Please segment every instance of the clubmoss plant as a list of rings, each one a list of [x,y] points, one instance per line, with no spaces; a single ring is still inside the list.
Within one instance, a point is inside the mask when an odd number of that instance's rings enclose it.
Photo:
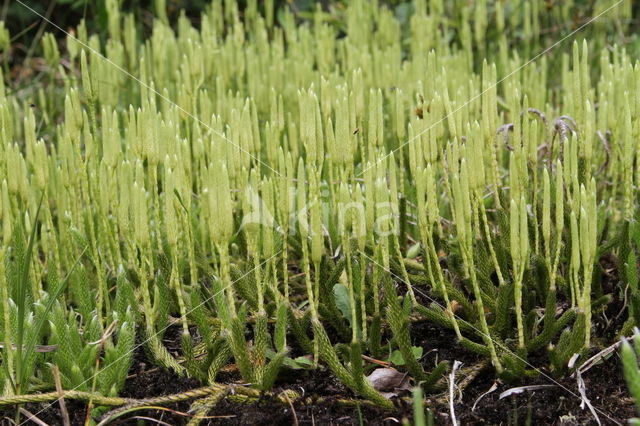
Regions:
[[[623,340],[622,344],[621,353],[624,376],[626,380],[628,389],[635,401],[637,409],[640,411],[640,406],[638,406],[640,399],[640,369],[638,366],[638,360],[637,355],[640,350],[638,340],[638,330],[635,329],[631,345],[627,340]],[[636,418],[633,418],[628,421],[635,425],[640,424],[640,419]]]
[[[195,26],[185,15],[171,23],[163,1],[155,2],[156,15],[147,34],[111,0],[105,2],[107,32],[96,35],[82,22],[62,47],[50,33],[42,41],[43,77],[33,77],[34,86],[14,87],[5,68],[0,89],[0,337],[4,343],[0,383],[5,394],[55,389],[50,364],[58,366],[63,387],[114,397],[122,387],[133,349],[142,345],[153,362],[213,386],[223,368],[237,368],[253,395],[270,391],[283,368],[327,368],[356,394],[388,408],[393,405],[366,380],[374,364],[396,350],[403,355],[403,369],[426,393],[442,388],[447,362],[431,366],[414,356],[416,322],[426,321],[451,330],[456,348],[480,354],[506,380],[539,373],[533,359],[564,375],[572,358],[603,344],[594,325],[612,298],[625,295],[630,314],[619,334],[629,333],[639,320],[637,194],[639,178],[637,147],[639,70],[631,1],[601,1],[589,9],[584,2],[529,2],[515,13],[509,2],[448,2],[415,0],[410,9],[363,1],[300,13],[287,6],[274,11],[274,2],[213,2]],[[610,284],[602,270],[609,259],[619,269],[622,284]],[[221,398],[218,394],[193,405],[202,414]],[[167,347],[176,326],[181,337],[179,348]],[[37,352],[36,346],[57,345],[54,352]],[[0,47],[11,40],[0,25]],[[579,16],[599,17],[587,26]]]

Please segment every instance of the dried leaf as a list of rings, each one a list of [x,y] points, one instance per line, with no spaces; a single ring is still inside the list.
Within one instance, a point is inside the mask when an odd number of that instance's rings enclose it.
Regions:
[[[376,390],[380,392],[388,399],[397,396],[404,391],[409,392],[412,388],[410,383],[412,379],[407,373],[403,373],[391,368],[378,368],[371,373],[367,378],[370,383]]]

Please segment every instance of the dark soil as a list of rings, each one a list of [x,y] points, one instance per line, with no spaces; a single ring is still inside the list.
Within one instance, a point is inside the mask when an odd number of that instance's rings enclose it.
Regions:
[[[323,366],[315,370],[283,370],[271,396],[265,396],[251,404],[236,403],[224,398],[208,415],[214,417],[203,421],[202,425],[360,425],[393,425],[412,420],[413,414],[409,395],[402,395],[395,400],[396,410],[384,411],[366,402],[357,400],[352,392],[346,388]],[[588,408],[581,409],[577,381],[571,378],[555,379],[544,368],[540,377],[507,384],[495,380],[495,372],[487,367],[455,398],[455,416],[461,425],[480,424],[494,425],[505,424],[539,424],[570,425],[597,424]],[[634,416],[634,406],[625,386],[619,356],[615,353],[583,374],[587,396],[595,408],[602,423],[606,425],[625,424],[627,419]],[[142,398],[177,393],[201,386],[195,380],[181,377],[165,370],[154,367],[143,350],[138,350],[122,396],[133,398]],[[424,355],[421,361],[426,368],[431,368],[438,360],[463,361],[462,368],[478,364],[482,359],[452,344],[455,340],[453,333],[426,322],[419,322],[412,325],[414,344],[424,346]],[[166,406],[172,411],[142,410],[127,414],[111,423],[121,425],[151,424],[151,418],[173,425],[186,424],[190,418],[175,412],[187,413],[190,402],[183,402]],[[430,396],[426,406],[433,409],[435,424],[452,424],[447,392],[444,388],[440,393]],[[49,406],[42,404],[27,404],[25,408],[34,413],[43,421],[51,425],[61,424],[59,407],[56,403]],[[66,401],[74,425],[83,424],[86,416],[85,402]],[[541,384],[554,386],[534,391],[529,391],[499,399],[499,394],[513,387]],[[294,390],[302,396],[290,404],[282,403],[275,395],[286,389]],[[218,376],[221,383],[242,383],[239,374],[226,372]],[[495,381],[498,387],[475,403],[480,396],[491,388]],[[13,417],[13,410],[6,410],[3,424]],[[168,332],[164,340],[172,338],[175,333]]]
[[[460,424],[529,424],[574,425],[597,424],[594,417],[586,406],[582,410],[577,382],[574,378],[554,379],[547,373],[547,377],[541,376],[538,379],[508,384],[500,383],[497,389],[480,400],[472,412],[473,405],[482,394],[490,389],[494,382],[493,372],[488,371],[476,379],[473,385],[464,391],[461,399],[456,400],[455,411]],[[621,372],[620,360],[616,354],[609,359],[583,373],[587,397],[604,425],[626,424],[626,420],[635,415],[633,403],[626,388]],[[513,395],[500,400],[499,395],[506,390],[516,386],[526,386],[535,384],[554,385],[554,387]],[[450,422],[450,414],[438,409],[436,423]]]

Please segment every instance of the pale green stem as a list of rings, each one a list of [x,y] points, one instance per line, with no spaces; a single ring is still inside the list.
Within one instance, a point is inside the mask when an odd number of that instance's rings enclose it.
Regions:
[[[178,303],[181,316],[181,320],[184,334],[189,336],[189,331],[187,317],[187,310],[184,299],[179,273],[177,252],[175,248],[172,251],[172,266],[170,278],[170,281],[175,292]]]
[[[235,319],[237,316],[235,305],[235,294],[230,272],[230,259],[227,243],[223,243],[219,245],[218,249],[220,256],[220,269],[221,279],[224,291],[227,298],[227,305],[231,319]]]
[[[367,341],[367,331],[368,327],[367,323],[366,304],[366,288],[365,290],[366,282],[365,276],[366,272],[365,263],[365,258],[363,253],[360,254],[361,261],[359,266],[360,268],[360,303],[362,319],[361,324],[362,333],[362,337],[363,341]]]
[[[427,260],[427,269],[430,281],[435,282],[440,289],[444,297],[447,310],[452,322],[454,330],[459,341],[461,341],[462,337],[456,317],[444,281],[444,277],[441,269],[439,266],[439,261],[432,235],[433,230],[430,226],[427,231],[428,235],[423,237],[423,241],[427,241],[428,247],[424,250],[428,252],[431,258]],[[434,268],[437,272],[437,280],[434,280],[434,276],[433,272]]]
[[[480,208],[480,213],[482,216],[483,229],[487,238],[487,242],[490,253],[498,279],[500,286],[503,286],[505,282],[503,277],[499,263],[493,246],[490,228],[489,228],[487,215],[486,213],[486,209],[483,202],[482,196],[481,196],[476,189],[475,195],[477,202]]]
[[[414,306],[418,304],[407,272],[403,260],[402,262],[403,256],[400,247],[398,239],[396,234],[394,233],[392,237],[393,245],[395,253],[399,261],[399,264],[401,269],[402,277],[406,284],[408,294],[409,294],[411,301]]]
[[[303,256],[302,261],[303,271],[305,275],[305,282],[307,294],[312,320],[319,324],[319,320],[316,306],[314,290],[314,286],[311,279],[311,274],[307,242],[303,240],[302,243]],[[319,343],[317,338],[314,338],[314,364],[317,365],[319,358]]]
[[[525,348],[524,333],[524,316],[522,308],[522,290],[523,280],[524,266],[518,262],[518,265],[515,265],[514,278],[515,278],[514,287],[515,306],[518,337],[518,343],[520,348]]]
[[[482,302],[481,292],[477,278],[473,256],[466,247],[462,247],[462,254],[464,262],[467,267],[467,272],[471,279],[473,289],[476,299],[475,301],[479,316],[483,340],[489,349],[492,362],[498,373],[502,372],[503,368],[498,358],[490,333],[486,319],[483,301]]]

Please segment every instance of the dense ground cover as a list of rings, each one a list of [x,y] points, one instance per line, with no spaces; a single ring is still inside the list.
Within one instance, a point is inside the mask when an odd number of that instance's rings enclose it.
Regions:
[[[633,415],[633,401],[625,389],[617,345],[640,321],[637,205],[640,68],[637,64],[638,41],[632,1],[500,1],[328,2],[308,10],[266,2],[213,1],[198,19],[161,14],[145,28],[115,0],[104,1],[106,31],[100,32],[83,22],[69,33],[50,19],[35,61],[29,54],[21,66],[8,54],[12,34],[0,28],[4,63],[0,102],[0,278],[1,404],[17,423],[32,415],[54,424],[66,421],[106,424],[135,418],[179,422],[278,423],[383,422],[448,423],[587,422],[621,423]],[[18,2],[28,12],[40,14],[26,2]],[[626,345],[627,366],[636,361]],[[625,370],[633,386],[633,367]]]

